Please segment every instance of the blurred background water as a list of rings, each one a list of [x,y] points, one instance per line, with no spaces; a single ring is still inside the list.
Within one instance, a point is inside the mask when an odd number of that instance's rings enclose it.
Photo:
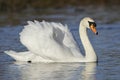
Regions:
[[[120,9],[119,11],[120,5],[119,7],[120,1],[118,0],[86,0],[70,0],[68,3],[68,0],[35,0],[37,1],[31,0],[10,0],[6,2],[5,0],[0,0],[0,53],[0,80],[53,80],[119,80],[120,78],[119,74],[120,72],[120,19]],[[45,20],[51,22],[60,22],[63,24],[67,24],[75,39],[79,45],[81,51],[84,53],[84,50],[80,41],[79,36],[78,29],[79,23],[82,18],[88,16],[92,18],[96,21],[99,34],[98,36],[94,35],[90,30],[88,30],[88,34],[92,44],[97,54],[98,58],[98,63],[39,63],[31,64],[20,62],[15,62],[10,56],[6,55],[3,51],[8,50],[22,51],[26,51],[27,49],[20,43],[19,38],[19,34],[24,27],[22,26],[26,25],[28,20],[36,20],[40,21]]]

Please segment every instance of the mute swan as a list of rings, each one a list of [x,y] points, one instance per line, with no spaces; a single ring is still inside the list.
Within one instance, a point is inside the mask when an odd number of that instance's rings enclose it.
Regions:
[[[20,40],[23,45],[26,46],[29,51],[23,52],[16,52],[11,50],[9,51],[5,51],[5,52],[17,61],[21,61],[36,62],[95,62],[97,61],[97,57],[93,48],[88,38],[87,33],[87,28],[90,29],[97,35],[98,33],[96,29],[96,24],[93,19],[89,18],[90,17],[86,17],[81,20],[79,28],[79,32],[81,40],[82,43],[85,50],[85,56],[82,55],[79,48],[78,47],[72,35],[67,26],[68,25],[63,25],[60,23],[50,22],[46,22],[44,21],[40,22],[35,20],[34,22],[30,21],[28,21],[28,25],[26,25],[20,34]]]

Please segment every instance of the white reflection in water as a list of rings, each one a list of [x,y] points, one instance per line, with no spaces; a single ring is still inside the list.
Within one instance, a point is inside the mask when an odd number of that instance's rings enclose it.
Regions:
[[[14,75],[18,75],[18,70],[19,72],[19,77],[16,78],[19,80],[95,80],[95,75],[96,63],[81,63],[83,64],[79,63],[46,63],[48,64],[43,63],[29,64],[25,64],[15,63],[18,65],[16,66],[17,68],[18,69],[13,72],[17,74]],[[15,69],[14,67],[13,69]],[[10,75],[12,75],[11,73]]]

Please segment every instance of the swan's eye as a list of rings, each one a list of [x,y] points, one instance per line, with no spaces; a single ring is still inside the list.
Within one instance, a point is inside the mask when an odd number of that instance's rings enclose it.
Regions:
[[[95,22],[92,22],[88,21],[90,27],[92,24],[95,28],[97,26]]]

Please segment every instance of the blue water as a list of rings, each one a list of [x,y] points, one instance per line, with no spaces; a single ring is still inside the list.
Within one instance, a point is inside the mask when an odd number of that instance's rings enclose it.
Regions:
[[[23,26],[21,25],[16,26],[12,27],[6,26],[8,27],[1,27],[0,30],[0,80],[119,80],[120,78],[119,74],[120,72],[120,22],[118,21],[115,23],[113,23],[109,21],[105,18],[102,20],[95,17],[95,18],[98,23],[97,29],[99,33],[99,35],[97,36],[93,34],[90,30],[88,30],[88,34],[92,44],[97,54],[98,58],[98,63],[31,63],[31,64],[24,62],[15,62],[10,56],[6,55],[3,51],[8,50],[23,51],[28,50],[20,43],[19,38],[19,33],[23,28]],[[62,14],[63,15],[50,15],[46,17],[45,15],[43,16],[44,15],[40,16],[43,17],[53,19],[53,21],[56,21],[56,19],[57,18],[61,18],[57,20],[57,21],[62,22],[64,24],[68,24],[69,28],[73,34],[75,39],[79,45],[79,48],[80,46],[82,52],[84,53],[84,50],[80,41],[79,40],[78,28],[77,26],[79,25],[79,21],[81,18],[82,17],[77,14],[73,16],[70,15],[70,14],[66,16]],[[86,16],[86,13],[85,15],[82,16]],[[104,15],[105,17],[105,14],[101,14]],[[109,24],[107,23],[108,21],[109,23]],[[98,15],[93,15],[96,16]]]

